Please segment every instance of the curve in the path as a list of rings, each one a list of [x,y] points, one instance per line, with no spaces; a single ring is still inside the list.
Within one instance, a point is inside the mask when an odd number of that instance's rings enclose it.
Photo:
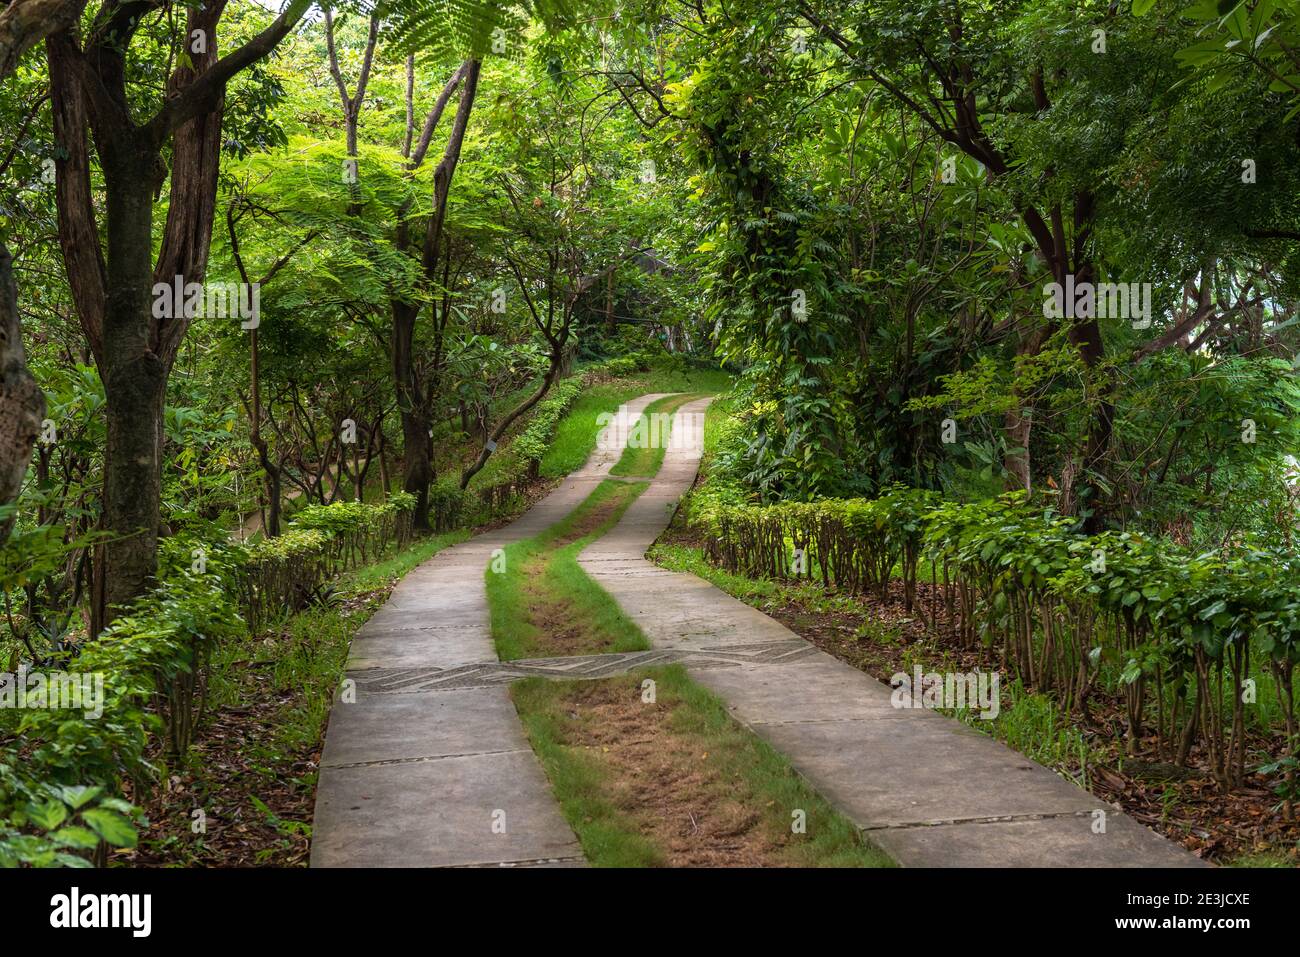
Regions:
[[[670,448],[658,477],[630,507],[616,527],[581,553],[579,564],[612,595],[658,649],[682,652],[691,677],[724,699],[735,716],[773,746],[877,845],[906,866],[1204,866],[1198,859],[1096,797],[991,738],[937,712],[893,708],[890,688],[811,645],[777,622],[695,576],[659,568],[643,556],[670,521],[672,507],[693,484],[701,452],[702,427],[683,431],[697,438],[687,446]],[[682,406],[672,432],[678,433],[685,416],[702,416],[708,399]],[[716,667],[718,656],[739,659],[730,667]]]
[[[355,702],[333,704],[322,756],[313,829],[311,866],[577,866],[585,862],[577,840],[560,813],[544,773],[527,742],[506,688],[513,675],[505,671],[485,683],[439,682],[441,674],[486,671],[498,661],[492,640],[484,574],[495,550],[534,535],[562,519],[603,480],[622,453],[618,442],[596,450],[586,464],[513,524],[443,550],[406,576],[352,641],[346,676],[355,683]],[[627,413],[635,416],[662,394],[648,394],[626,404]]]

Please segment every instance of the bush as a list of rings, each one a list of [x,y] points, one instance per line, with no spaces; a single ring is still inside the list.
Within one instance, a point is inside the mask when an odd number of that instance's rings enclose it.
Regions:
[[[42,706],[2,711],[7,754],[20,758],[14,763],[0,763],[0,866],[85,866],[88,854],[102,855],[107,846],[134,847],[141,812],[120,797],[128,780],[138,794],[150,788],[156,770],[145,758],[151,732],[160,734],[173,754],[184,752],[205,704],[206,666],[214,643],[242,631],[242,622],[222,587],[222,575],[185,572],[137,601],[98,638],[83,645],[65,673],[102,681],[102,713],[96,718]]]
[[[536,466],[544,455],[559,423],[580,395],[585,385],[580,376],[558,381],[553,385],[548,396],[536,406],[527,426],[512,443],[511,450],[521,461],[528,463],[530,475],[535,472]]]
[[[627,356],[609,360],[601,365],[601,372],[613,377],[626,377],[648,368],[643,359]]]
[[[411,515],[416,499],[408,493],[394,493],[382,505],[348,502],[306,506],[298,512],[285,533],[250,545],[236,567],[233,585],[251,629],[260,631],[267,623],[304,608],[325,582],[377,556],[382,549],[409,541],[411,533]]]
[[[1154,731],[1159,755],[1182,765],[1198,739],[1211,769],[1223,786],[1241,785],[1246,768],[1246,688],[1271,683],[1291,754],[1299,743],[1293,688],[1294,671],[1300,662],[1300,558],[1286,549],[1243,545],[1206,555],[1127,531],[1088,536],[1075,533],[1072,521],[1028,504],[1023,492],[971,503],[936,502],[934,493],[894,485],[877,498],[760,505],[737,503],[735,486],[709,484],[689,505],[688,518],[705,531],[705,556],[726,569],[756,577],[819,579],[825,587],[884,595],[897,569],[909,612],[913,606],[919,558],[928,556],[935,588],[928,601],[928,621],[937,622],[940,601],[966,648],[986,648],[992,665],[1010,668],[1026,686],[1053,693],[1064,710],[1084,713],[1099,682],[1120,694],[1126,704],[1130,750],[1144,734]],[[1272,762],[1288,776],[1278,793],[1293,793],[1294,764]]]
[[[46,708],[0,709],[0,733],[17,761],[0,763],[0,866],[85,866],[91,854],[101,860],[108,847],[133,847],[143,820],[140,811],[122,798],[129,781],[133,794],[147,793],[157,770],[145,759],[151,736],[158,735],[170,757],[184,755],[206,710],[208,666],[215,643],[245,633],[302,607],[341,571],[408,537],[414,497],[400,492],[381,505],[346,502],[303,508],[285,534],[246,547],[222,537],[206,540],[195,535],[177,536],[161,543],[159,569],[162,583],[119,616],[98,638],[83,643],[67,665],[65,674],[103,677],[102,715],[95,719]]]

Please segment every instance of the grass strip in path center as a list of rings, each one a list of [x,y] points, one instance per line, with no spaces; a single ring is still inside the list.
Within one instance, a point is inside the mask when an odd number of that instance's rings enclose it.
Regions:
[[[588,498],[564,519],[534,537],[509,545],[488,567],[486,575],[492,634],[500,660],[648,650],[650,644],[607,593],[593,582],[575,561],[580,551],[611,528],[648,484],[606,480],[596,487]]]
[[[672,414],[684,404],[698,398],[702,398],[706,394],[678,394],[664,397],[649,404],[631,425],[628,443],[619,460],[610,470],[609,474],[613,476],[654,477],[661,468],[670,439]],[[668,425],[660,427],[652,416],[668,416]]]
[[[559,682],[533,677],[512,686],[511,694],[530,740],[549,777],[566,819],[577,833],[589,862],[596,866],[648,867],[813,866],[868,867],[892,866],[888,856],[865,843],[856,827],[816,794],[779,753],[731,718],[721,700],[690,680],[682,666],[674,665],[603,680]]]

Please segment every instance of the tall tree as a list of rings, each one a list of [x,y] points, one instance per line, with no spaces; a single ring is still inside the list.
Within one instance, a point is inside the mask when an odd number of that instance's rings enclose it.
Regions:
[[[415,362],[415,326],[422,309],[418,302],[396,298],[392,304],[392,361],[405,448],[404,490],[416,496],[415,527],[428,530],[429,485],[433,479],[429,435],[433,399],[438,388],[437,373],[440,357],[436,357],[431,374],[423,382]],[[477,92],[482,63],[478,58],[466,60],[447,88],[458,82],[461,86],[460,101],[442,159],[434,170],[433,203],[421,240],[417,243],[403,220],[398,230],[398,246],[419,257],[425,289],[434,290],[442,278],[449,254],[444,250],[444,232],[448,199]],[[435,106],[409,167],[413,170],[422,162],[430,134],[445,103],[441,98]],[[441,310],[435,309],[435,326],[439,341],[445,333],[450,314],[446,302]]]
[[[103,0],[84,38],[71,28],[47,39],[55,135],[60,151],[56,177],[60,243],[78,316],[106,390],[107,441],[105,450],[103,523],[112,534],[97,563],[92,628],[101,628],[121,606],[145,589],[156,571],[160,506],[164,400],[168,378],[190,321],[184,309],[155,310],[154,285],[205,282],[215,205],[225,90],[232,77],[269,54],[287,36],[310,6],[310,0],[294,0],[270,25],[227,56],[218,58],[218,28],[228,5],[225,0],[186,9],[181,54],[151,115],[141,118],[128,90],[128,52],[146,16],[157,13],[169,18],[181,5],[165,0]],[[154,259],[154,203],[169,175],[164,156],[170,146],[170,198],[159,251]],[[101,218],[92,197],[91,138],[102,173],[105,199]]]

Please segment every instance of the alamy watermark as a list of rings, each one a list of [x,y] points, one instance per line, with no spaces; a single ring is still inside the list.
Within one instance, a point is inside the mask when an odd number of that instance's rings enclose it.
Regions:
[[[1107,318],[1131,320],[1134,329],[1150,328],[1152,290],[1151,283],[1106,283],[1076,282],[1073,274],[1067,274],[1064,284],[1053,282],[1044,286],[1043,316],[1049,319],[1078,319]]]
[[[925,673],[920,665],[916,665],[912,676],[902,671],[892,675],[890,683],[893,688],[891,703],[896,708],[913,709],[965,709],[978,710],[983,720],[994,720],[1000,712],[1000,676],[999,672],[937,673]]]
[[[82,710],[87,719],[97,719],[102,716],[104,703],[104,675],[99,672],[46,672],[29,671],[21,665],[17,672],[0,672],[0,709],[43,709]]]
[[[193,318],[240,318],[242,328],[249,330],[258,328],[260,321],[260,284],[216,282],[205,283],[186,282],[178,274],[171,283],[156,283],[153,288],[153,316],[158,319]]]
[[[680,412],[675,415],[660,412],[635,414],[629,412],[626,406],[621,406],[616,413],[602,413],[597,416],[598,439],[597,444],[600,451],[617,451],[624,448],[676,449],[681,450],[699,447],[703,436],[704,414]]]

